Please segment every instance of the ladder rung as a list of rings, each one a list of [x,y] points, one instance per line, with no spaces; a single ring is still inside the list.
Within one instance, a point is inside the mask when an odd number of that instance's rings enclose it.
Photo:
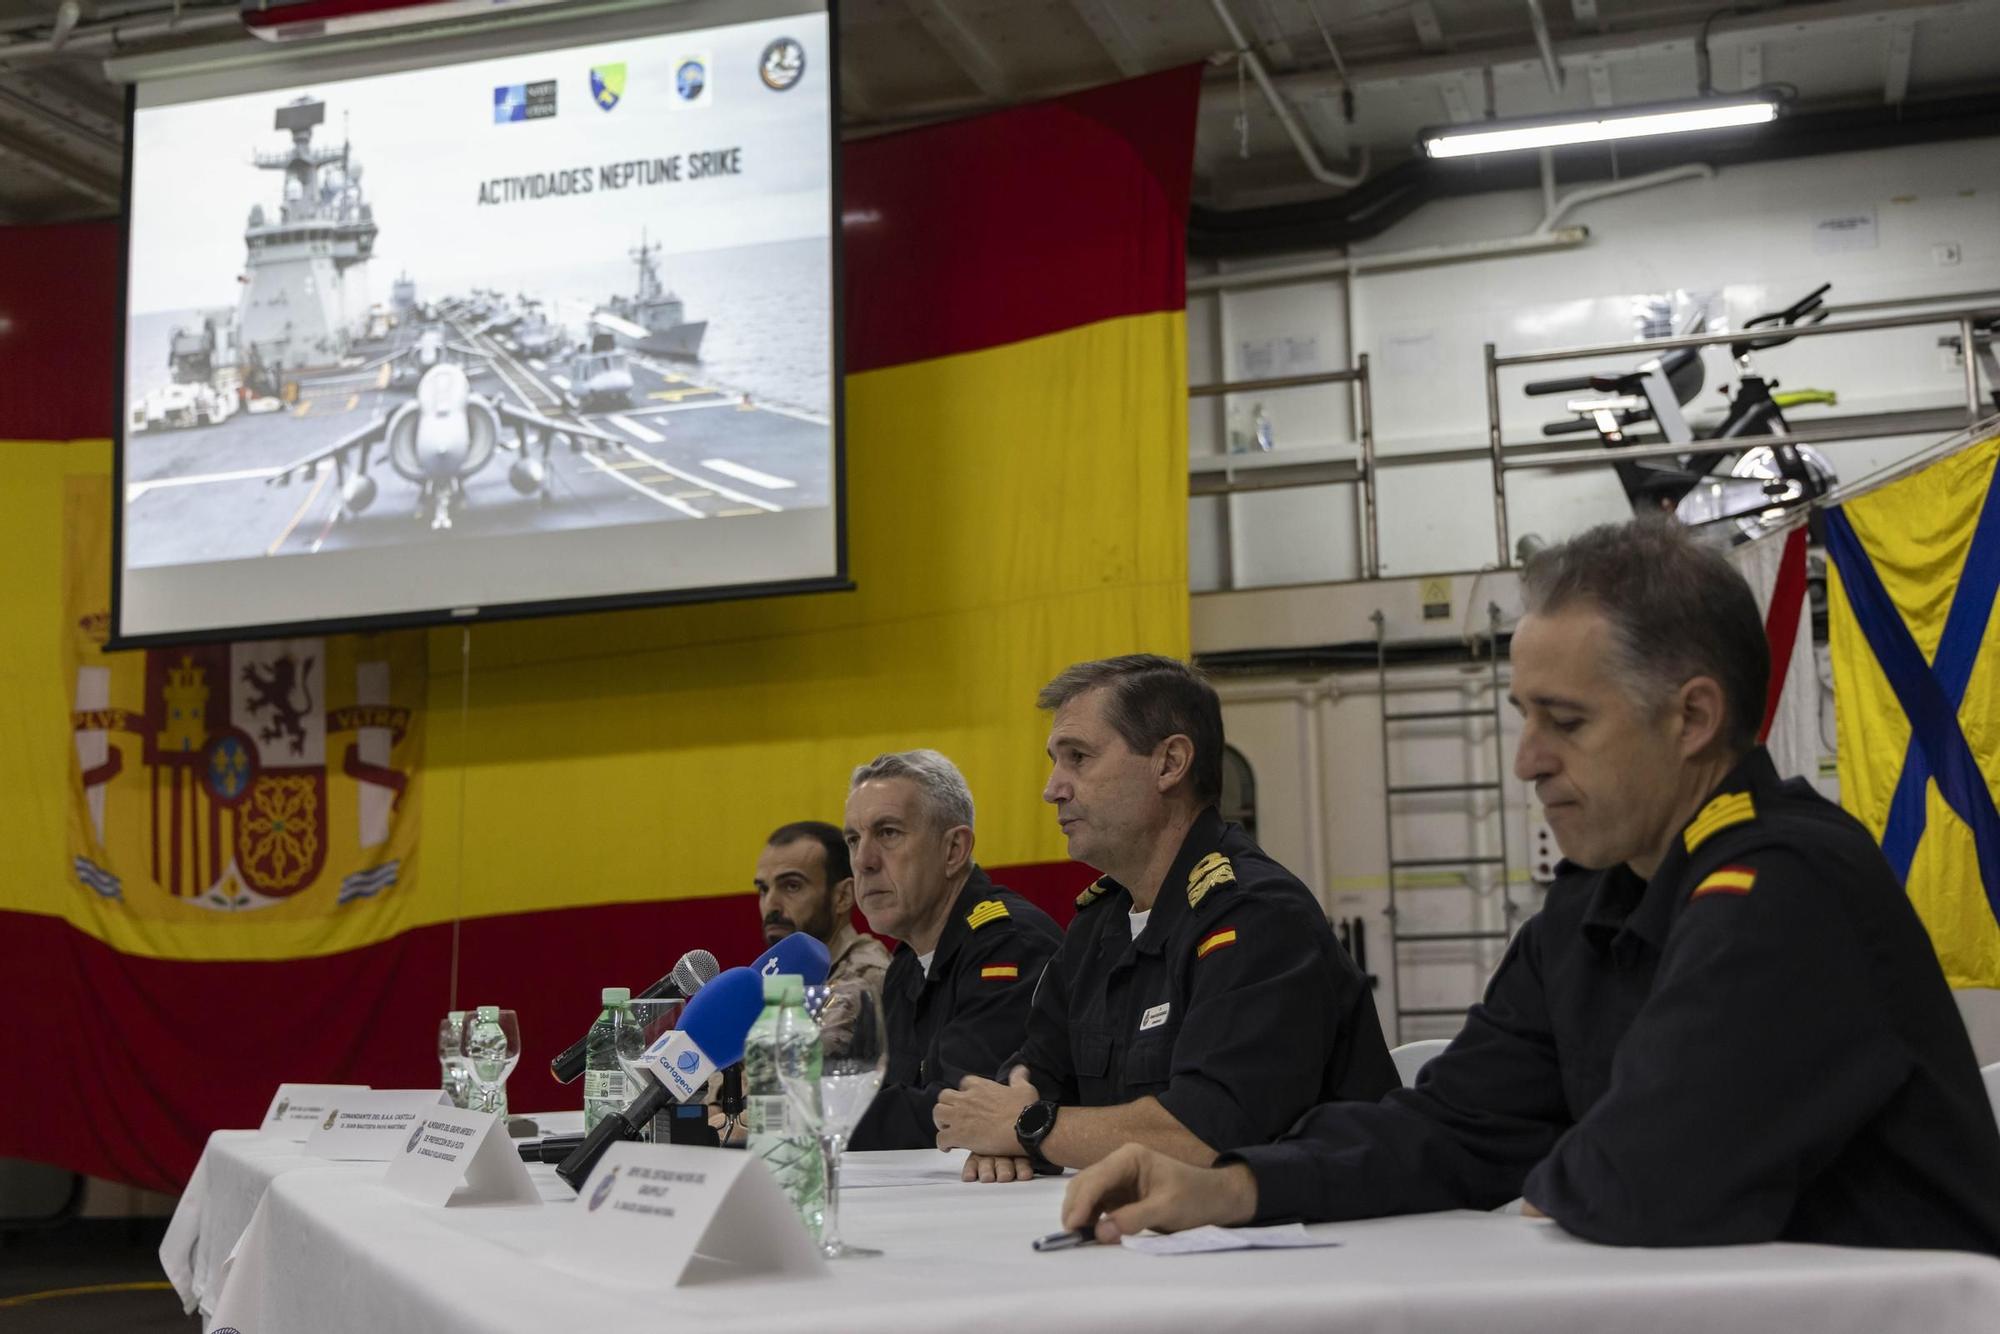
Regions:
[[[1453,709],[1451,710],[1428,710],[1384,715],[1382,722],[1394,722],[1478,718],[1489,718],[1497,716],[1494,709]]]
[[[1391,786],[1387,788],[1387,793],[1392,796],[1427,794],[1464,793],[1500,790],[1501,784],[1497,782],[1477,782],[1458,784],[1428,784]]]
[[[1501,865],[1504,859],[1498,857],[1487,857],[1476,856],[1458,858],[1390,860],[1389,865],[1392,870],[1411,868],[1444,867],[1459,867],[1477,865]]]
[[[1509,933],[1496,930],[1479,930],[1460,932],[1431,932],[1400,934],[1391,935],[1395,943],[1421,942],[1440,942],[1506,939]]]
[[[1466,1008],[1446,1007],[1442,1008],[1398,1008],[1396,1014],[1400,1017],[1456,1017],[1463,1018],[1467,1012]]]

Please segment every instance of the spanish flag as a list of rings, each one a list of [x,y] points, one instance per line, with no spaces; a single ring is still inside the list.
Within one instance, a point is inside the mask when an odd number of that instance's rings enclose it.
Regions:
[[[604,984],[646,985],[695,946],[744,963],[762,948],[749,873],[769,831],[794,819],[840,819],[850,768],[882,751],[935,745],[963,766],[979,806],[977,858],[999,881],[1061,909],[1083,884],[1039,795],[1046,773],[1035,690],[1067,663],[1119,652],[1187,652],[1184,242],[1199,70],[1194,67],[994,115],[855,143],[844,151],[847,530],[854,592],[386,634],[108,655],[110,450],[103,440],[7,444],[9,484],[0,490],[0,685],[0,1013],[0,1067],[31,1074],[0,1086],[0,1151],[162,1189],[184,1182],[212,1129],[255,1124],[278,1081],[435,1086],[437,1025],[446,1008],[496,1003],[519,1012],[526,1047],[509,1092],[521,1111],[577,1106],[578,1091],[551,1083],[546,1064],[588,1026]]]
[[[2000,583],[2000,487],[1994,484],[2000,436],[1956,451],[1900,479],[1827,511],[1828,589],[1842,804],[1876,835],[1924,921],[1953,987],[2000,987],[2000,819],[1994,796],[2000,789],[2000,619],[1992,615]]]

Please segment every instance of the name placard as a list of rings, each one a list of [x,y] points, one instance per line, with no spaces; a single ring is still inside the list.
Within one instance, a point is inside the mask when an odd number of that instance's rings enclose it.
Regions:
[[[411,1131],[434,1109],[449,1102],[442,1090],[377,1090],[351,1092],[331,1101],[323,1118],[309,1130],[304,1147],[308,1155],[337,1160],[388,1162],[402,1153]]]
[[[284,1083],[278,1087],[259,1127],[261,1133],[275,1138],[304,1140],[313,1128],[322,1121],[342,1097],[370,1089],[365,1085]]]
[[[403,1142],[401,1154],[390,1160],[384,1183],[424,1204],[541,1204],[540,1196],[496,1114],[447,1107],[425,1113]]]
[[[693,1278],[756,1273],[823,1274],[826,1266],[816,1243],[761,1162],[740,1151],[689,1146],[622,1143],[609,1148],[581,1190],[573,1212],[546,1258],[578,1273],[629,1281],[633,1274],[669,1275],[676,1286]]]

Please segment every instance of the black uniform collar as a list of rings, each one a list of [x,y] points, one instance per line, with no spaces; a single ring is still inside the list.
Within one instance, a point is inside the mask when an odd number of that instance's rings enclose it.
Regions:
[[[928,972],[918,964],[918,956],[907,942],[898,942],[897,954],[909,953],[913,965],[907,993],[912,998],[920,994],[931,978],[940,976],[943,969],[972,929],[967,917],[981,900],[993,897],[996,891],[990,879],[982,869],[974,865],[968,878],[956,897],[947,922],[934,950]]]
[[[1641,880],[1630,868],[1622,864],[1600,873],[1581,924],[1585,937],[1600,955],[1616,950],[1619,954],[1642,945],[1657,953],[1663,949],[1672,924],[1689,856],[1682,830],[1677,833],[1650,882]],[[1704,799],[1703,808],[1718,796],[1740,792],[1760,793],[1778,785],[1780,780],[1767,751],[1759,745],[1747,753]],[[1633,943],[1621,946],[1621,937]]]
[[[1146,927],[1132,944],[1139,953],[1160,955],[1179,920],[1191,910],[1187,900],[1186,888],[1195,864],[1204,857],[1219,850],[1227,828],[1216,807],[1210,804],[1201,810],[1187,832],[1176,858],[1167,871],[1156,894]],[[1107,876],[1101,883],[1116,894],[1123,895],[1127,914],[1135,908],[1128,888]]]

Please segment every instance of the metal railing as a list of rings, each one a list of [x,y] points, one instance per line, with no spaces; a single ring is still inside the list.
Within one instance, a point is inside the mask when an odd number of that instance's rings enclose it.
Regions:
[[[1757,331],[1740,331],[1672,337],[1499,356],[1493,343],[1484,344],[1485,378],[1488,416],[1488,454],[1492,476],[1498,562],[1503,569],[1512,563],[1505,480],[1509,471],[1603,465],[1685,455],[1720,446],[1739,448],[1783,442],[1818,444],[1917,433],[1930,434],[1939,429],[1934,414],[1912,414],[1927,420],[1910,432],[1889,428],[1877,417],[1866,427],[1738,437],[1728,442],[1709,440],[1614,448],[1561,449],[1537,443],[1507,445],[1502,443],[1498,373],[1501,369],[1563,361],[1643,356],[1679,349],[1727,345],[1757,336]],[[1982,407],[1977,360],[1974,353],[1977,324],[2000,315],[2000,306],[1987,305],[1900,316],[1831,322],[1788,329],[1789,337],[1802,338],[1956,324],[1964,363],[1965,417],[1960,424],[1953,409],[1953,424],[1973,425],[1988,414]]]
[[[1368,355],[1363,353],[1352,368],[1301,375],[1192,385],[1187,389],[1190,401],[1242,393],[1264,392],[1338,384],[1353,385],[1353,408],[1358,428],[1359,460],[1352,475],[1334,475],[1315,479],[1324,484],[1359,484],[1363,503],[1363,578],[1379,578],[1380,568],[1372,398]],[[1231,458],[1275,458],[1271,455],[1224,456],[1220,460],[1227,469]],[[1227,494],[1241,487],[1220,487],[1216,493]]]

